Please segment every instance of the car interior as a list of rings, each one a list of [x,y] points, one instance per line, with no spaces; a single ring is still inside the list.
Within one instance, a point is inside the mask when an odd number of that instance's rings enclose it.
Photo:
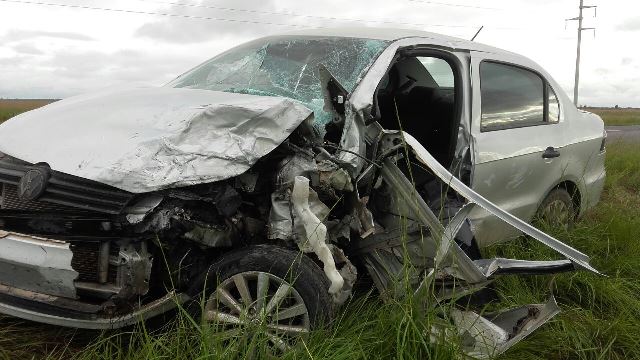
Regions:
[[[403,130],[417,139],[440,164],[447,168],[452,166],[459,131],[461,100],[459,69],[443,58],[434,56],[401,56],[391,66],[379,85],[375,98],[378,112],[378,123],[386,130]],[[412,180],[416,189],[434,213],[443,218],[451,218],[462,206],[463,202],[448,186],[410,154],[408,161],[398,161],[397,165],[407,178]],[[464,248],[471,247],[473,235],[468,227],[458,234],[456,241]],[[474,257],[479,257],[478,249],[474,247],[472,251]]]
[[[455,118],[456,114],[456,92],[454,84],[454,70],[445,60],[433,57],[406,57],[398,60],[390,69],[383,79],[377,94],[377,102],[379,110],[380,123],[384,129],[402,129],[416,138],[446,168],[451,162],[458,130],[458,122]]]
[[[419,57],[415,56],[400,57],[391,67],[380,83],[376,96],[379,123],[384,128],[390,130],[403,130],[415,137],[443,166],[449,168],[453,160],[459,125],[458,110],[458,98],[456,94],[455,77],[455,69],[444,59],[432,56]],[[411,172],[417,186],[422,185],[429,181],[433,176],[418,168]]]

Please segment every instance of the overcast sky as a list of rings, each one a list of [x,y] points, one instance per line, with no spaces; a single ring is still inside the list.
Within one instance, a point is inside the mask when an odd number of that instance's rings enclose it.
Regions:
[[[486,26],[476,41],[492,45],[528,56],[548,70],[571,96],[573,87],[577,22],[568,22],[565,30],[565,19],[577,16],[578,0],[483,0],[351,0],[347,1],[263,0],[257,2],[245,0],[0,0],[0,98],[62,98],[107,87],[127,85],[131,83],[162,84],[201,62],[232,46],[257,37],[306,27],[369,26],[415,28],[469,39],[481,25]],[[596,19],[592,10],[585,10],[585,27],[597,27],[595,38],[592,31],[583,32],[583,59],[581,69],[580,103],[601,106],[640,106],[640,2],[629,0],[586,0],[585,4],[598,6]],[[127,12],[48,6],[42,3],[132,11]]]

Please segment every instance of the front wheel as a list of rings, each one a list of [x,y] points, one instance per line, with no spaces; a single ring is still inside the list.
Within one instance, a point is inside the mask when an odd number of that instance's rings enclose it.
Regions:
[[[234,329],[244,336],[263,334],[276,350],[284,351],[292,345],[298,338],[331,318],[333,305],[328,290],[330,285],[322,270],[312,260],[302,253],[271,245],[256,245],[223,256],[221,260],[212,265],[201,288],[205,290],[203,298],[202,319],[205,323],[215,324],[217,329],[223,330]]]

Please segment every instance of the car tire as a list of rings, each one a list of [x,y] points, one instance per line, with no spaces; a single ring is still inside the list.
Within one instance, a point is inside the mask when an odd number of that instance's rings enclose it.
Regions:
[[[202,300],[202,304],[198,304],[201,312],[201,318],[204,322],[211,321],[219,322],[243,320],[254,324],[261,321],[267,330],[280,326],[276,331],[300,331],[301,335],[320,326],[331,319],[333,314],[333,301],[328,291],[330,284],[324,273],[316,263],[301,252],[270,245],[255,245],[223,255],[221,259],[210,266],[209,270],[192,290],[195,294],[192,298]],[[263,297],[257,296],[261,282],[267,284]],[[269,310],[271,300],[277,301],[285,296],[278,306]],[[286,296],[278,293],[282,288],[287,289]],[[291,308],[301,309],[294,312],[290,311],[285,315],[283,314]],[[296,313],[302,313],[289,318],[278,319]],[[239,327],[247,324],[239,322]],[[287,338],[294,335],[286,333]]]
[[[540,205],[535,218],[537,221],[549,226],[562,228],[566,230],[572,229],[575,223],[576,213],[574,202],[572,197],[566,189],[562,188],[556,188],[550,192]]]

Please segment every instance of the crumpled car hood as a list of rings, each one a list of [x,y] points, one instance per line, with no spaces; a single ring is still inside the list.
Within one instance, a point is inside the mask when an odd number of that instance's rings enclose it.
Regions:
[[[134,193],[148,192],[166,188],[218,181],[240,175],[283,142],[313,112],[292,99],[200,90],[159,87],[104,92],[70,98],[15,117],[0,126],[0,151],[19,159],[33,163],[48,163],[54,170],[101,182]]]

